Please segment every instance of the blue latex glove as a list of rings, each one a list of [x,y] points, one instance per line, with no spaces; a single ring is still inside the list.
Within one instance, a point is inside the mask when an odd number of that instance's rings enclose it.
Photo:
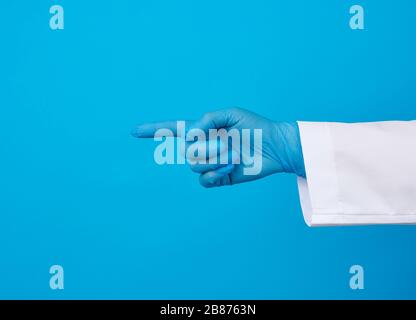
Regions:
[[[249,181],[262,178],[275,173],[294,173],[305,178],[305,170],[298,126],[296,122],[275,122],[258,115],[252,112],[239,108],[233,108],[207,113],[199,120],[186,122],[187,127],[198,128],[208,133],[208,129],[218,129],[223,128],[227,130],[233,129],[237,129],[241,132],[242,129],[262,129],[262,164],[262,168],[258,175],[245,175],[243,171],[245,164],[195,164],[190,166],[192,170],[200,174],[200,183],[205,187],[210,187],[230,185]],[[153,138],[155,133],[158,129],[165,128],[169,129],[176,134],[177,121],[166,121],[168,122],[149,123],[137,126],[132,132],[133,136],[139,138]],[[251,152],[257,152],[254,148]]]

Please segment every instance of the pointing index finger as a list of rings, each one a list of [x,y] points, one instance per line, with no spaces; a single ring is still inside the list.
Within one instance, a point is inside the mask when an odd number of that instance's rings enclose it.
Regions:
[[[163,129],[167,129],[172,132],[174,137],[181,137],[182,134],[180,126],[180,122],[186,123],[186,125],[190,125],[192,121],[164,121],[162,122],[145,123],[137,126],[133,129],[131,133],[133,137],[140,138],[153,138],[158,130]],[[179,133],[178,131],[179,128]]]

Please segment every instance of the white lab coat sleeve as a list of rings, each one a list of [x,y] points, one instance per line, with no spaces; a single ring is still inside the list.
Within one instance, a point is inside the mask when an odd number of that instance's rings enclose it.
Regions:
[[[298,186],[302,209],[306,223],[311,226],[376,224],[411,224],[416,223],[416,121],[385,121],[387,122],[354,123],[298,122],[307,178],[298,178]]]

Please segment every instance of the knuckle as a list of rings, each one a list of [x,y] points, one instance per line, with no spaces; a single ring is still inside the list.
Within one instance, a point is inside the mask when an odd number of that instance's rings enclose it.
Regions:
[[[235,106],[236,107],[232,107],[228,110],[233,113],[238,113],[242,111],[243,109],[239,107]]]
[[[213,119],[213,114],[212,112],[208,112],[204,114],[202,118],[203,121],[209,121]]]

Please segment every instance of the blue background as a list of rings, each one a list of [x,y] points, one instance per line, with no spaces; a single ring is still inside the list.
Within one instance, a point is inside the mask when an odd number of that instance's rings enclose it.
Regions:
[[[295,176],[277,175],[244,185],[208,190],[199,186],[198,177],[185,166],[159,166],[153,161],[154,142],[134,140],[129,134],[132,127],[141,122],[168,119],[195,119],[207,111],[232,106],[244,107],[276,120],[355,121],[414,119],[416,98],[415,1],[314,0],[278,1],[273,0],[79,1],[19,1],[5,0],[0,6],[0,298],[100,298],[177,299],[374,298],[416,298],[416,228],[412,226],[389,226],[308,228],[302,218]],[[360,3],[366,10],[366,31],[354,31],[349,28],[349,7]],[[365,269],[365,291],[354,291],[349,288],[349,266],[360,263]],[[65,31],[52,31],[49,27],[49,7],[58,3],[65,8]],[[65,290],[49,289],[49,266],[59,264],[65,268]]]

